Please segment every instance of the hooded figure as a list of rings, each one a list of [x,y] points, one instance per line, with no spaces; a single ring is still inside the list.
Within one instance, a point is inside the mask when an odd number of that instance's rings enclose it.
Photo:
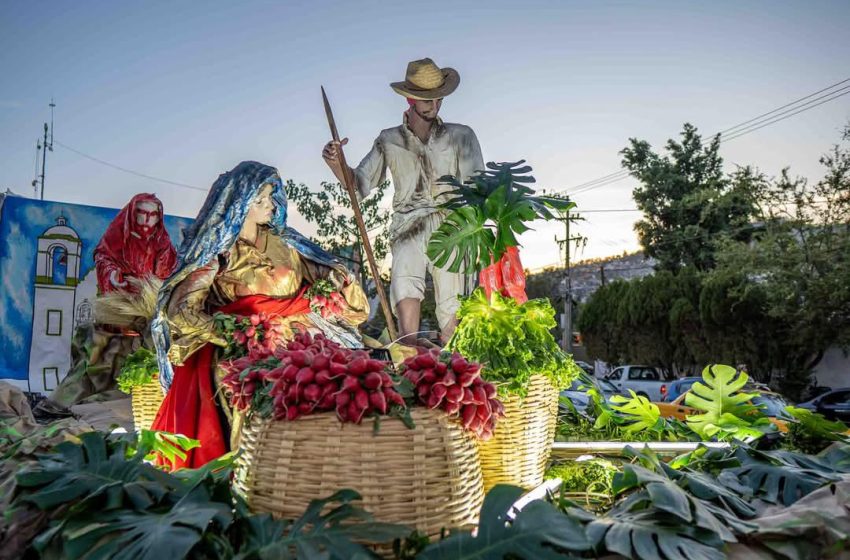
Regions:
[[[340,261],[287,225],[287,199],[276,168],[254,162],[242,162],[214,183],[197,218],[188,231],[178,253],[178,266],[160,290],[151,329],[160,369],[160,381],[167,394],[151,429],[183,434],[201,441],[201,448],[190,451],[186,460],[170,466],[198,467],[228,451],[227,430],[234,419],[226,402],[217,402],[216,348],[228,344],[214,329],[213,313],[218,312],[241,316],[263,313],[298,328],[319,332],[348,347],[363,346],[355,326],[368,318],[368,303],[363,291]],[[329,280],[344,298],[346,304],[340,316],[328,319],[312,311],[305,292],[316,280]]]
[[[118,289],[136,293],[137,289],[132,283],[127,282],[127,278],[142,278],[151,274],[163,280],[170,275],[176,262],[176,252],[164,225],[162,203],[154,194],[141,193],[134,196],[112,221],[97,246],[94,253],[99,293],[107,293]]]

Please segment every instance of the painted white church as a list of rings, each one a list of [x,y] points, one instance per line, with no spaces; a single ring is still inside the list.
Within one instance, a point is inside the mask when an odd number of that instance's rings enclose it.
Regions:
[[[96,275],[93,266],[84,278],[80,277],[82,242],[76,231],[68,225],[66,218],[60,215],[56,220],[56,224],[42,233],[37,240],[36,274],[34,280],[34,287],[32,333],[28,373],[29,391],[46,394],[53,390],[71,369],[71,346],[74,330],[79,325],[92,322],[92,306],[97,292]]]

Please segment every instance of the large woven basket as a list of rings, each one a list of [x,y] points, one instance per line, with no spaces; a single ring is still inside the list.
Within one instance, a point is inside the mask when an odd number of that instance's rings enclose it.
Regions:
[[[513,395],[504,400],[505,417],[498,419],[493,437],[489,440],[480,442],[479,447],[485,493],[496,484],[505,483],[529,489],[539,486],[542,482],[555,433],[559,391],[543,375],[535,375],[530,378],[528,393],[524,399]]]
[[[412,416],[417,427],[410,429],[397,419],[382,419],[377,435],[373,433],[373,423],[369,420],[360,425],[340,422],[332,412],[307,416],[291,422],[266,420],[254,415],[242,428],[234,485],[254,512],[269,512],[281,518],[294,518],[301,515],[311,500],[326,497],[341,489],[350,488],[359,492],[363,499],[360,506],[373,514],[376,520],[404,524],[431,536],[437,536],[442,528],[461,527],[476,523],[483,500],[483,484],[475,437],[443,413],[426,409],[412,409]]]
[[[164,398],[161,386],[158,380],[158,376],[154,375],[152,381],[144,384],[133,387],[131,391],[131,402],[133,418],[136,431],[144,429],[150,429],[162,402]]]

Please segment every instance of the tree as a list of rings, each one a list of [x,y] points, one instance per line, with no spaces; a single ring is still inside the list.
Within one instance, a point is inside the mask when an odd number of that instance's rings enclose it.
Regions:
[[[717,253],[717,270],[711,276],[738,276],[738,282],[727,293],[734,305],[757,298],[769,330],[760,327],[752,336],[774,338],[779,345],[764,365],[779,376],[778,384],[790,395],[798,395],[808,383],[812,370],[830,347],[850,347],[850,144],[836,144],[820,161],[825,168],[824,178],[812,185],[804,178],[792,178],[786,168],[777,180],[766,183],[759,193],[759,209],[760,227],[752,243],[746,244],[727,240]],[[843,141],[850,141],[850,125],[844,130]]]
[[[671,139],[665,144],[669,155],[662,156],[654,152],[648,142],[631,138],[629,146],[622,150],[622,165],[642,183],[634,191],[633,195],[639,209],[643,211],[645,217],[634,226],[646,254],[657,259],[659,269],[675,271],[685,266],[692,266],[699,270],[709,270],[714,264],[715,238],[722,232],[744,242],[749,238],[749,223],[756,210],[755,203],[751,193],[762,178],[747,167],[729,175],[723,173],[723,161],[719,154],[719,134],[705,146],[696,128],[686,123],[683,130],[681,143]]]
[[[288,180],[286,186],[287,198],[294,203],[299,213],[308,221],[317,226],[317,233],[311,239],[347,263],[359,275],[362,287],[369,286],[371,275],[368,269],[368,263],[362,249],[361,239],[357,224],[351,209],[351,202],[346,189],[339,183],[321,183],[322,188],[317,193],[304,184],[295,184],[293,180]],[[375,258],[380,263],[389,252],[389,234],[387,226],[391,217],[391,210],[380,206],[389,183],[384,181],[374,190],[370,196],[360,201],[360,208],[366,228],[369,233]]]

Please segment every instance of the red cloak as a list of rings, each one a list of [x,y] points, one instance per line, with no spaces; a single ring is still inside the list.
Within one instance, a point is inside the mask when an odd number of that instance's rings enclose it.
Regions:
[[[188,451],[185,461],[177,458],[173,465],[163,458],[158,461],[174,470],[185,467],[198,468],[228,452],[226,421],[222,416],[215,393],[214,368],[216,347],[209,342],[194,353],[180,366],[175,366],[173,381],[150,429],[181,434],[200,441],[201,447]],[[303,297],[305,288],[294,297],[284,299],[261,295],[245,296],[217,310],[221,312],[241,316],[264,312],[271,316],[290,316],[309,312],[309,300]]]
[[[164,279],[170,275],[176,263],[176,252],[164,225],[164,216],[161,202],[154,194],[142,193],[134,196],[121,210],[109,225],[94,252],[99,294],[117,290],[110,281],[110,274],[116,270],[123,281],[128,277],[139,278],[151,275]],[[150,202],[156,204],[159,210],[159,220],[150,236],[140,235],[135,219],[136,207],[140,202]],[[129,284],[124,290],[135,291]]]

